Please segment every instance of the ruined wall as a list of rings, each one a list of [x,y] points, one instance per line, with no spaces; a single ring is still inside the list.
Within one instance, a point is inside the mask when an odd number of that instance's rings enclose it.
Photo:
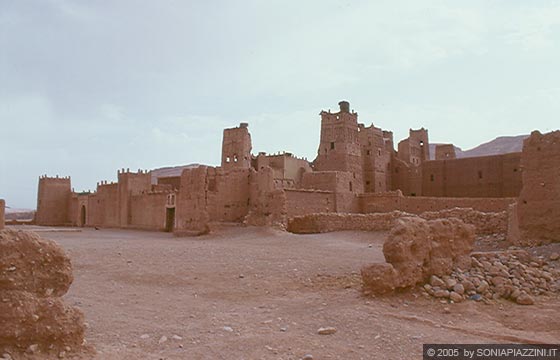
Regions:
[[[166,204],[168,192],[149,192],[144,194],[132,195],[131,198],[131,220],[130,227],[141,229],[160,230],[165,230],[166,212]]]
[[[435,160],[447,160],[456,159],[456,153],[455,148],[453,144],[438,144],[436,145],[435,154]]]
[[[52,178],[44,176],[39,178],[36,220],[38,225],[45,225],[50,226],[65,225],[70,223],[69,212],[71,197],[71,181],[70,177],[58,178],[60,177]]]
[[[520,152],[502,155],[444,160],[427,161],[423,163],[422,175],[422,196],[451,197],[517,197],[521,189]]]
[[[560,131],[556,131],[542,135],[539,131],[534,131],[529,138],[525,139],[522,153],[521,164],[523,171],[523,187],[517,203],[517,216],[520,238],[516,240],[522,244],[533,245],[554,242],[560,242]]]
[[[511,204],[515,202],[515,198],[449,198],[427,197],[415,197],[403,196],[401,192],[397,191],[393,192],[380,194],[364,194],[359,196],[361,213],[382,213],[397,210],[413,214],[418,214],[430,211],[437,211],[455,208],[471,208],[483,212],[499,212],[506,211]]]
[[[249,211],[245,219],[245,223],[251,225],[259,226],[280,224],[284,225],[286,221],[286,195],[285,191],[276,188],[274,181],[274,173],[272,168],[268,167],[264,167],[257,171],[251,171],[250,176],[250,204]]]
[[[357,113],[350,112],[348,102],[342,101],[339,103],[340,109],[339,113],[321,112],[321,135],[318,155],[314,162],[314,170],[319,171],[336,171],[352,173],[355,178],[353,185],[353,191],[359,193],[363,192],[363,163],[359,135],[359,129],[357,119]]]
[[[407,163],[396,156],[393,156],[391,161],[391,178],[392,176],[391,187],[392,191],[400,190],[407,196],[422,196],[422,165],[415,165]]]
[[[430,159],[428,130],[422,128],[418,130],[409,129],[409,138],[402,140],[398,145],[398,158],[408,164],[411,164],[417,166]]]
[[[187,234],[197,235],[205,233],[209,231],[208,225],[210,218],[207,208],[207,189],[208,191],[207,177],[209,168],[205,166],[198,166],[200,167],[189,169],[185,169],[182,174],[181,179],[181,187],[182,191],[177,195],[176,216],[176,227],[175,231],[178,235]]]
[[[207,204],[207,208],[209,215],[211,221],[236,222],[242,222],[249,211],[249,192],[250,174],[253,169],[234,169],[227,171],[221,168],[208,168]]]
[[[251,168],[251,153],[252,147],[251,136],[248,130],[248,123],[241,123],[238,127],[225,129],[223,133],[222,152],[222,156],[221,167],[225,170],[244,168]]]
[[[289,217],[314,213],[331,212],[336,211],[336,195],[332,192],[313,190],[305,190],[285,189],[286,199],[286,212]]]
[[[1,199],[0,200],[0,230],[4,229],[5,225],[5,200]]]

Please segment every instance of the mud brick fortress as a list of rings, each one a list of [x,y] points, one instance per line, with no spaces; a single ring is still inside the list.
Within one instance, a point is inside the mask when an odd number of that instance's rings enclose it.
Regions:
[[[483,157],[457,158],[452,144],[437,145],[431,160],[428,129],[410,130],[409,138],[399,142],[396,151],[392,132],[359,123],[357,115],[346,101],[341,101],[339,112],[322,111],[320,142],[316,159],[312,163],[288,153],[269,155],[265,153],[253,154],[248,124],[242,123],[237,127],[224,130],[220,167],[200,166],[183,169],[181,176],[157,177],[147,171],[119,170],[117,183],[99,182],[94,193],[73,192],[70,177],[39,177],[36,222],[40,225],[63,225],[161,230],[180,234],[202,234],[208,232],[211,222],[227,222],[266,225],[285,222],[291,217],[315,213],[382,213],[398,210],[414,214],[460,207],[487,212],[509,211],[514,236],[542,237],[554,241],[560,240],[560,131],[543,135],[536,131],[525,141],[523,152]]]

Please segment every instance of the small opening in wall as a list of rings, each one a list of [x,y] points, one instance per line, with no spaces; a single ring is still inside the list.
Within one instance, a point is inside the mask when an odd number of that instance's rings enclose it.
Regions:
[[[331,150],[334,150],[335,148],[335,143],[333,142],[331,142],[330,145]]]
[[[482,171],[478,171],[478,178],[480,179],[484,178],[483,177]]]
[[[519,169],[515,168],[514,167],[513,172],[517,172],[518,170]]]
[[[368,185],[370,185],[370,181],[366,181],[366,185],[370,186]]]
[[[434,176],[432,173],[430,176],[430,181],[433,182],[434,180]]]
[[[233,156],[233,160],[236,164],[238,162],[238,158],[237,155],[235,155]]]
[[[349,182],[349,191],[353,191],[353,186],[352,182]]]
[[[231,160],[230,157],[226,157],[226,163],[230,163]]]
[[[366,155],[371,155],[371,151],[369,150],[368,149],[366,153],[368,154]]]

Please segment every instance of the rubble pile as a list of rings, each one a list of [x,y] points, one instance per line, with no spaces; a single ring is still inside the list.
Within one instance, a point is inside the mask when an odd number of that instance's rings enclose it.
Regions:
[[[470,267],[456,268],[450,275],[441,277],[433,275],[423,288],[426,293],[436,298],[447,299],[454,302],[459,302],[469,299],[479,301],[485,301],[503,299],[507,299],[522,305],[531,305],[535,303],[535,297],[541,295],[551,295],[556,292],[560,292],[560,272],[547,264],[542,258],[537,258],[522,250],[507,250],[509,251],[472,253]]]

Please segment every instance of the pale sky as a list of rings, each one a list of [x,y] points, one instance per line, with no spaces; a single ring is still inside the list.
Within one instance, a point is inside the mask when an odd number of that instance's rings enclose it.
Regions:
[[[396,143],[407,136],[408,128],[428,127],[431,142],[451,142],[466,150],[501,135],[526,134],[533,130],[550,131],[560,127],[560,1],[480,0],[459,1],[293,0],[181,0],[0,0],[0,195],[11,207],[35,209],[38,177],[42,174],[71,176],[75,190],[93,190],[98,180],[116,180],[117,168],[145,169],[193,163],[219,164],[222,129],[249,121],[253,140],[253,153],[287,151],[313,159],[319,142],[320,110],[336,110],[338,101],[346,99],[359,114],[359,121],[394,131]]]

